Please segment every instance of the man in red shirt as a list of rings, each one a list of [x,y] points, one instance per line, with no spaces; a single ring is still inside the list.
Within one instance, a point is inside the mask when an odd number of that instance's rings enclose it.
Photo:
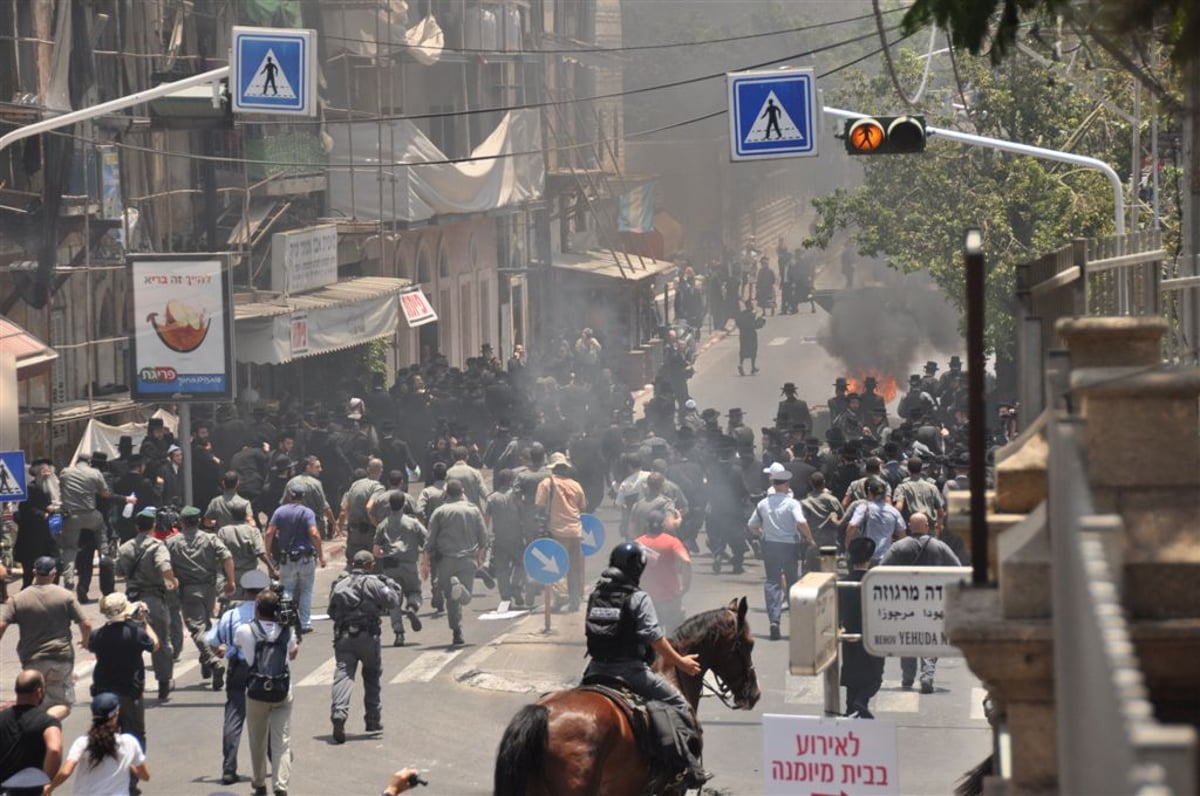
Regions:
[[[656,510],[647,514],[645,533],[634,540],[647,550],[647,564],[640,581],[641,588],[649,594],[662,626],[669,633],[683,621],[685,614],[682,604],[682,598],[690,588],[692,571],[690,556],[686,547],[674,534],[665,532],[678,525],[680,515],[672,510],[668,513]]]

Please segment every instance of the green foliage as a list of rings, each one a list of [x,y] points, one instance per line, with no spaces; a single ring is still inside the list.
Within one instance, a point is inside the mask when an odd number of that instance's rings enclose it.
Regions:
[[[998,63],[1012,52],[1021,25],[1040,18],[1052,19],[1058,15],[1072,16],[1085,25],[1098,24],[1113,36],[1123,38],[1130,32],[1150,34],[1157,37],[1172,50],[1174,60],[1180,64],[1195,57],[1200,36],[1200,0],[1091,0],[1073,5],[1069,0],[916,0],[905,14],[904,25],[906,32],[914,32],[934,22],[941,28],[950,32],[954,44],[977,55],[988,47],[993,63]]]
[[[818,214],[804,246],[825,248],[844,230],[860,255],[883,258],[891,267],[906,273],[927,271],[953,304],[962,308],[964,280],[961,252],[965,227],[982,227],[989,264],[987,344],[1001,357],[1010,353],[1013,336],[1014,266],[1067,243],[1074,238],[1113,234],[1113,198],[1108,181],[1095,171],[943,141],[933,136],[923,155],[864,156],[853,160],[864,167],[864,179],[858,187],[839,190],[813,201]],[[933,88],[921,102],[932,126],[949,128],[967,125],[980,134],[1057,149],[1070,148],[1116,164],[1128,160],[1129,130],[1119,120],[1106,119],[1093,100],[1054,77],[1055,73],[1035,64],[1011,61],[996,68],[975,58],[959,64],[964,80],[971,88],[971,118],[937,109],[961,100],[956,86]],[[885,115],[899,110],[888,78],[857,75],[847,78],[847,86],[831,104]],[[904,85],[917,85],[921,63],[911,52],[902,51],[897,65]]]

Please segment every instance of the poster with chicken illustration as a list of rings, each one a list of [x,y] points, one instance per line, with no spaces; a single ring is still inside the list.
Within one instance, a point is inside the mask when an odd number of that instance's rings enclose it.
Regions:
[[[131,259],[131,283],[133,290],[133,313],[134,397],[143,400],[212,400],[233,397],[231,342],[231,306],[225,260],[211,256],[175,257],[156,255]]]

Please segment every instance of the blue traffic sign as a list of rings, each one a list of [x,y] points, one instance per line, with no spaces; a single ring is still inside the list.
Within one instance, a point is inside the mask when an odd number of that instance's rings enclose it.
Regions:
[[[0,502],[19,502],[27,499],[27,487],[25,455],[21,450],[11,452],[0,452]]]
[[[584,513],[580,517],[583,530],[582,547],[583,556],[591,557],[603,547],[605,542],[605,529],[603,523],[595,515]]]
[[[547,585],[553,584],[566,576],[569,564],[567,550],[561,543],[549,538],[539,538],[529,543],[524,554],[524,565],[527,575],[532,579],[540,583]]]
[[[734,161],[817,155],[817,101],[815,80],[812,69],[783,69],[728,74],[731,156]]]
[[[234,111],[243,112],[316,116],[316,31],[303,29],[283,29],[234,26],[231,70],[231,89]]]

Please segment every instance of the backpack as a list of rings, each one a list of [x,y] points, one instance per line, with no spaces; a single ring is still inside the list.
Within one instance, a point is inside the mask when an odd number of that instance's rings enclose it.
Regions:
[[[254,658],[247,681],[247,696],[260,701],[275,703],[282,702],[287,698],[290,688],[290,671],[288,665],[288,649],[290,641],[291,628],[284,626],[275,641],[268,641],[265,629],[257,618],[249,625],[256,641]]]

